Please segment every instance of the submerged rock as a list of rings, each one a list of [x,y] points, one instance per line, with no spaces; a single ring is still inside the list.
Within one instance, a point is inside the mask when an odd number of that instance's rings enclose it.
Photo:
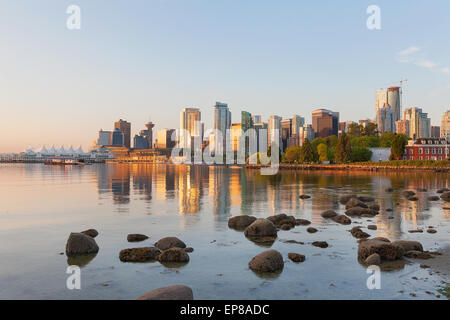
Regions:
[[[228,227],[234,229],[242,230],[249,226],[251,224],[256,220],[256,217],[245,215],[241,215],[239,216],[235,216],[229,219],[228,222]]]
[[[156,247],[161,250],[165,250],[176,247],[179,248],[186,248],[186,244],[182,241],[176,237],[166,237],[161,239],[155,243],[155,247]]]
[[[372,217],[378,214],[378,212],[374,210],[367,208],[358,207],[354,207],[349,209],[345,212],[346,215],[351,217],[358,216]]]
[[[296,225],[303,225],[303,226],[311,224],[311,221],[304,219],[296,219],[295,222],[296,220]]]
[[[332,218],[333,221],[338,223],[346,225],[351,224],[351,222],[352,222],[350,218],[345,215],[339,215],[337,216]]]
[[[377,230],[377,225],[368,225],[367,228],[371,230]]]
[[[316,233],[318,230],[317,229],[312,227],[309,227],[306,229],[308,233]]]
[[[300,254],[296,253],[288,253],[288,258],[294,262],[304,262],[305,260],[305,255]]]
[[[67,256],[70,256],[82,254],[89,254],[96,253],[100,250],[94,238],[82,233],[71,233],[67,241],[66,246],[66,252]]]
[[[137,298],[137,300],[193,300],[193,293],[192,289],[184,285],[174,285],[171,286],[160,288],[150,291]]]
[[[282,255],[278,251],[274,250],[269,250],[261,253],[257,255],[251,259],[248,265],[251,270],[259,272],[276,272],[282,270],[284,267],[284,263]]]
[[[124,249],[120,251],[119,256],[120,261],[125,262],[145,262],[153,260],[155,260],[161,252],[158,248],[152,247],[143,247],[141,248],[132,248]]]
[[[136,242],[143,241],[149,238],[148,236],[141,234],[129,234],[127,237],[127,241],[130,242]]]
[[[324,218],[332,218],[337,216],[337,213],[333,210],[327,210],[325,211],[320,215]]]
[[[380,211],[380,206],[377,204],[373,204],[369,206],[369,209],[376,211]]]
[[[260,219],[255,220],[252,224],[247,227],[244,232],[245,236],[250,237],[265,237],[269,236],[272,237],[276,237],[277,235],[277,231],[275,226],[272,222],[267,219],[260,218]]]
[[[311,243],[313,244],[311,245],[322,248],[326,248],[328,247],[328,243],[325,241],[316,241]]]
[[[375,253],[373,254],[372,254],[365,259],[365,263],[368,265],[380,265],[381,263],[381,258],[379,254]]]
[[[413,196],[406,198],[410,201],[417,201],[420,199],[416,196]]]
[[[433,234],[438,233],[436,232],[438,231],[433,228],[429,228],[428,230],[427,228],[427,233]]]
[[[99,233],[98,232],[97,230],[93,229],[90,229],[86,230],[81,232],[81,233],[89,236],[93,238],[97,237]]]
[[[157,257],[158,261],[163,262],[189,262],[189,256],[185,251],[184,249],[176,247],[175,247],[165,250]]]

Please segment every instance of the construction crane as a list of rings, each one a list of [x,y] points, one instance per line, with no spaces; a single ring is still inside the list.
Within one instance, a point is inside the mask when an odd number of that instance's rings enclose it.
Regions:
[[[403,85],[403,83],[408,81],[408,79],[402,79],[402,80],[392,83],[395,84],[400,84],[401,89]]]

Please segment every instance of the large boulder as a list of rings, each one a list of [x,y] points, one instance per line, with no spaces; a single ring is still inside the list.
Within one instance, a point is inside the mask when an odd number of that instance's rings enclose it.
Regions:
[[[137,300],[193,300],[193,293],[192,289],[186,286],[182,285],[175,285],[171,286],[160,288],[150,291],[137,298]]]
[[[365,259],[365,263],[368,265],[380,265],[381,261],[381,258],[379,254],[375,253]]]
[[[95,238],[99,234],[97,230],[93,229],[89,229],[87,230],[81,232],[81,233],[89,236],[93,238]]]
[[[365,216],[369,217],[370,216],[374,216],[378,214],[378,212],[374,210],[368,208],[356,207],[352,207],[354,208],[349,208],[345,213],[346,215],[351,217],[358,216],[358,217]]]
[[[368,208],[368,207],[365,203],[360,200],[356,198],[351,198],[346,204],[345,208],[348,209],[356,207],[364,208]]]
[[[423,252],[423,247],[421,243],[417,241],[403,240],[400,240],[392,242],[392,244],[400,246],[405,250],[405,252],[411,251],[413,250]]]
[[[186,244],[182,241],[179,239],[175,237],[166,237],[161,239],[155,243],[155,247],[156,247],[159,249],[164,251],[165,250],[176,247],[179,248],[186,248]]]
[[[395,260],[403,256],[406,250],[401,246],[387,241],[375,239],[368,239],[370,240],[360,241],[358,248],[358,257],[364,261],[370,256],[375,253],[379,254],[380,258],[386,260]]]
[[[332,218],[337,216],[337,213],[333,210],[327,210],[325,211],[320,215],[324,218]]]
[[[445,192],[441,194],[440,198],[443,200],[447,202],[450,202],[450,192]]]
[[[245,215],[241,215],[239,216],[235,216],[229,219],[228,222],[228,227],[233,229],[242,230],[249,226],[251,224],[256,220],[256,217]]]
[[[268,236],[273,237],[277,236],[277,230],[275,226],[272,222],[267,219],[263,219],[261,218],[256,220],[244,230],[244,232],[245,236],[250,237],[266,237]]]
[[[357,195],[352,194],[350,195],[344,195],[339,198],[339,202],[344,205],[347,204],[348,201],[352,198],[357,198]]]
[[[100,250],[96,242],[92,237],[82,233],[71,233],[67,241],[66,246],[66,252],[67,256],[72,256],[82,254],[89,254],[96,253]]]
[[[127,237],[127,241],[130,242],[138,242],[143,241],[149,238],[148,236],[141,234],[129,234]]]
[[[269,250],[261,253],[257,255],[251,259],[248,265],[251,270],[259,272],[276,272],[282,270],[284,266],[283,256],[278,251],[274,250]]]
[[[123,262],[144,262],[154,260],[161,254],[161,252],[158,248],[152,247],[144,247],[140,248],[130,248],[121,250],[119,254],[119,259]]]
[[[165,250],[157,257],[158,261],[163,262],[189,262],[189,256],[185,251],[184,249],[176,247],[175,247]]]
[[[346,225],[351,224],[351,219],[345,215],[339,215],[334,217],[331,219],[335,222]]]

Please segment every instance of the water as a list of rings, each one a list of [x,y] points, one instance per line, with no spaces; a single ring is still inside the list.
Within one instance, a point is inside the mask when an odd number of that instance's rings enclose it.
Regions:
[[[430,202],[425,199],[439,188],[450,185],[449,175],[429,172],[400,173],[330,172],[311,172],[305,173],[285,171],[276,176],[262,177],[256,170],[216,167],[194,167],[166,165],[96,165],[81,167],[46,166],[41,164],[0,164],[0,299],[133,299],[152,289],[173,284],[185,284],[192,288],[197,299],[408,299],[413,291],[419,299],[436,299],[425,291],[435,291],[448,278],[421,268],[416,261],[381,273],[381,290],[368,290],[366,268],[357,262],[357,242],[347,230],[351,228],[321,219],[320,212],[332,208],[343,214],[345,210],[338,202],[339,195],[351,193],[374,196],[381,207],[381,214],[373,218],[352,219],[364,225],[377,224],[378,231],[364,229],[368,234],[396,239],[412,239],[420,241],[426,250],[437,250],[449,245],[449,227],[450,211],[442,201]],[[248,261],[255,255],[267,249],[247,240],[242,233],[228,229],[227,222],[230,216],[244,214],[265,217],[279,212],[310,220],[319,232],[310,235],[302,225],[288,231],[280,231],[272,248],[280,251],[285,259],[285,268],[280,274],[262,277],[248,269]],[[118,257],[119,250],[130,247],[151,246],[159,239],[166,236],[177,236],[195,249],[188,264],[181,267],[165,267],[158,262],[140,263],[121,263]],[[101,250],[97,255],[88,259],[72,261],[63,254],[68,234],[95,227],[100,233],[96,240]],[[82,290],[67,290],[66,285],[68,264],[82,264]],[[418,192],[419,202],[410,202],[401,197],[400,190],[426,188],[429,192]],[[142,233],[151,237],[147,241],[132,244],[125,241],[128,233]],[[295,264],[286,257],[290,251],[306,255],[305,263]],[[439,231],[435,234],[406,232],[419,227],[426,229],[430,224]],[[314,247],[310,243],[317,240],[327,241],[331,247],[324,249]],[[283,243],[282,240],[304,241],[304,245]],[[310,194],[313,199],[299,200],[299,194]],[[402,189],[389,193],[384,190],[391,186]],[[394,212],[386,212],[385,208],[393,208]]]

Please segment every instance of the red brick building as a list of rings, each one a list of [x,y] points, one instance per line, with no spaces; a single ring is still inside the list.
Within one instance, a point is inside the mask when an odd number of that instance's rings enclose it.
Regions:
[[[414,140],[409,141],[409,142],[405,149],[404,160],[444,160],[450,158],[450,145],[445,139],[439,138],[423,138],[412,141]]]

